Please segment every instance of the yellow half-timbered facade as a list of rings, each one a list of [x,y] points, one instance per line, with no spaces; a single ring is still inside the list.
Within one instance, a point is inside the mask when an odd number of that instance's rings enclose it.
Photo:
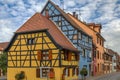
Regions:
[[[11,41],[6,49],[6,50],[8,53],[8,57],[7,80],[15,80],[15,75],[21,72],[22,70],[25,74],[25,79],[23,80],[63,80],[78,79],[79,67],[78,69],[79,54],[78,54],[79,52],[75,46],[71,43],[54,23],[45,16],[44,16],[39,13],[37,13],[31,17],[27,22],[16,31]],[[47,16],[47,11],[46,14]]]

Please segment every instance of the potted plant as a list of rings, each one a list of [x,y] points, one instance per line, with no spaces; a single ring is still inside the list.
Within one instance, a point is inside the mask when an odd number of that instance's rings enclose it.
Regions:
[[[88,72],[86,68],[84,66],[80,72],[81,76],[82,76],[82,80],[85,80],[87,75],[88,75]]]
[[[22,72],[16,74],[15,77],[16,80],[23,80],[25,78],[25,74],[24,71],[20,71]]]

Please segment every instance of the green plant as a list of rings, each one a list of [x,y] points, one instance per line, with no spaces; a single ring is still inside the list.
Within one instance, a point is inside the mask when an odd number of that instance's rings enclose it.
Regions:
[[[25,74],[24,71],[20,71],[22,72],[16,74],[15,77],[16,80],[21,80],[25,78]]]
[[[80,70],[81,77],[82,75],[82,80],[85,80],[85,78],[88,74],[88,73],[87,69],[83,67],[81,71]]]
[[[2,70],[3,75],[5,75],[7,71],[7,53],[3,52],[0,56],[0,67]]]

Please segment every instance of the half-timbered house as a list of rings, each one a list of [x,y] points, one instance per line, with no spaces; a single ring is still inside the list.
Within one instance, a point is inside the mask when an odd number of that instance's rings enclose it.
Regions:
[[[71,19],[71,18],[68,14],[57,5],[55,4],[50,0],[48,0],[48,1],[45,6],[41,12],[44,16],[47,9],[48,10],[49,18],[50,19],[57,25],[59,26],[56,26],[60,28],[60,29],[66,36],[77,48],[80,52],[80,53],[79,57],[80,56],[79,67],[80,71],[84,66],[86,68],[88,72],[88,76],[91,75],[91,61],[92,45],[92,38],[89,34],[85,33],[86,31],[80,27],[81,26],[77,23],[73,21],[75,20]],[[75,16],[76,19],[78,19],[78,16],[74,11],[73,16]]]
[[[78,79],[78,67],[79,55],[79,51],[73,44],[63,33],[55,23],[50,20],[47,14],[47,9],[44,17],[41,13],[37,13],[34,15],[25,23],[16,31],[13,37],[10,42],[10,43],[6,49],[6,50],[8,53],[8,59],[7,80],[15,80],[15,75],[21,72],[21,71],[25,73],[25,80],[61,80]]]

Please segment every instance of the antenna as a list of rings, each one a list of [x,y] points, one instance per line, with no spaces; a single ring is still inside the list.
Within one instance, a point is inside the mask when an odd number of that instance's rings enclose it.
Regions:
[[[74,11],[77,12],[79,16],[78,15],[78,19],[79,19],[84,22],[83,18],[81,16],[81,11],[83,10],[77,9]]]
[[[64,10],[64,0],[60,0],[60,4],[63,10]]]

